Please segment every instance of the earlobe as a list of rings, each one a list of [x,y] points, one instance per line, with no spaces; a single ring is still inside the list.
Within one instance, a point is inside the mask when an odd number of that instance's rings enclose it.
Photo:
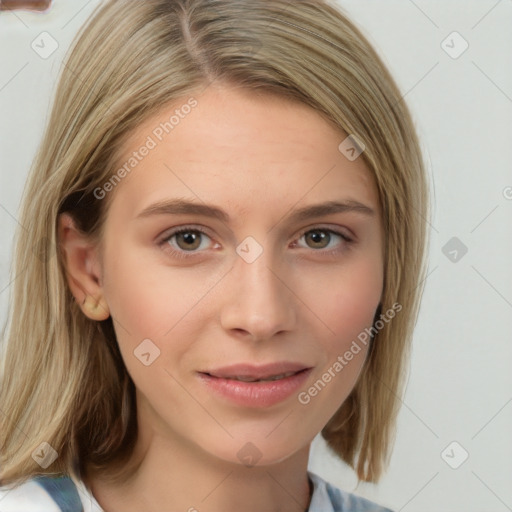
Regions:
[[[90,239],[77,228],[74,220],[69,214],[65,213],[59,216],[58,235],[68,284],[72,294],[86,316],[98,321],[107,319],[110,315],[109,308],[104,295],[98,260],[97,247]]]
[[[90,296],[86,296],[82,305],[82,309],[87,316],[92,319],[99,321],[107,319],[110,315],[108,306],[103,296],[98,299],[97,300]]]

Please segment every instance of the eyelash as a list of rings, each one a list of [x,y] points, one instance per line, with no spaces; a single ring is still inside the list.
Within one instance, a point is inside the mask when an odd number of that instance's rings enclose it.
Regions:
[[[179,259],[184,259],[194,257],[201,251],[190,251],[176,250],[169,245],[169,240],[175,236],[181,233],[198,232],[211,238],[205,230],[198,226],[183,226],[171,232],[157,244],[162,247],[166,245],[165,251],[170,253],[172,257]],[[297,239],[301,238],[306,234],[313,231],[320,231],[336,235],[343,239],[345,245],[350,246],[355,241],[343,233],[342,233],[329,228],[319,227],[313,227],[302,231]],[[315,252],[323,253],[328,256],[341,253],[344,249],[342,246],[337,248],[328,250],[322,249],[317,250],[311,249]]]

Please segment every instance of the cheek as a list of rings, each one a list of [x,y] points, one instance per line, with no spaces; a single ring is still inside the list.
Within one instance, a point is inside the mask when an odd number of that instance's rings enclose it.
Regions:
[[[338,336],[338,340],[347,342],[357,338],[360,333],[372,325],[375,313],[379,303],[381,295],[381,290],[377,283],[362,278],[357,280],[353,287],[343,289],[335,294],[330,309],[330,318],[329,320],[332,324],[332,329]]]
[[[307,303],[311,305],[311,310],[315,312],[324,326],[323,332],[327,333],[325,340],[330,340],[329,345],[332,349],[339,349],[353,340],[366,328],[372,325],[375,313],[381,299],[383,280],[382,264],[378,259],[372,256],[366,258],[354,256],[353,260],[334,272],[331,268],[322,274],[316,273],[313,280],[304,281],[302,296],[308,297]]]
[[[206,276],[192,269],[184,270],[164,266],[160,263],[151,262],[147,254],[138,253],[132,250],[124,252],[109,264],[105,265],[104,289],[112,316],[120,349],[127,367],[130,371],[139,372],[140,362],[134,358],[134,353],[144,340],[149,339],[157,347],[156,352],[160,351],[157,365],[167,365],[177,361],[183,361],[187,351],[199,337],[199,333],[206,319],[206,313],[203,308],[203,300],[218,278],[213,272]]]
[[[120,330],[126,335],[150,337],[155,335],[155,325],[158,313],[165,299],[160,293],[161,284],[153,280],[148,267],[138,263],[134,257],[128,256],[120,256],[111,266],[105,265],[105,274],[104,289],[106,298],[109,305],[111,316],[118,325]]]
[[[118,323],[126,328],[125,332],[150,338],[160,336],[163,330],[170,330],[178,317],[183,316],[191,306],[189,302],[193,300],[194,293],[185,293],[190,289],[189,276],[165,266],[158,259],[158,248],[139,248],[128,239],[120,239],[115,241],[112,237],[110,244],[105,250],[105,270],[104,290],[111,313]]]
[[[322,361],[308,384],[298,396],[299,403],[305,406],[306,411],[316,411],[303,421],[311,421],[316,429],[321,429],[339,408],[353,389],[364,365],[368,351],[370,338],[369,333],[382,293],[382,271],[378,261],[362,259],[352,265],[348,265],[339,272],[336,279],[332,279],[332,272],[323,279],[317,279],[317,284],[325,283],[323,287],[316,286],[314,296],[309,295],[315,306],[324,327],[319,328],[317,339],[322,347]]]

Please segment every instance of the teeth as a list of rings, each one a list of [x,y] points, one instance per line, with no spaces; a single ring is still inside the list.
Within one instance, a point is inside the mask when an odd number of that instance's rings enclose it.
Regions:
[[[250,382],[271,381],[279,380],[285,378],[286,378],[293,375],[298,372],[289,372],[282,374],[278,375],[269,377],[264,379],[256,379],[252,377],[241,376],[229,377],[232,380],[236,380],[244,382]]]

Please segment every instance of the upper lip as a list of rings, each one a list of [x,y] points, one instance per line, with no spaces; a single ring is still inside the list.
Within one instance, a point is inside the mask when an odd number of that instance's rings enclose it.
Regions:
[[[298,372],[310,368],[310,367],[301,363],[287,362],[277,362],[258,366],[241,363],[200,372],[201,373],[205,373],[218,378],[223,378],[244,377],[258,379],[263,379],[291,372]]]

